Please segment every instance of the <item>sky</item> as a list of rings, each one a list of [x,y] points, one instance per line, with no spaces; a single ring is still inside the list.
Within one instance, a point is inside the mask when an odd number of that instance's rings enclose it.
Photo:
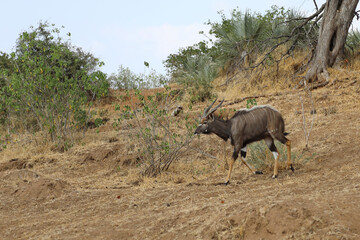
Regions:
[[[58,27],[65,26],[64,33],[71,32],[71,44],[91,53],[105,63],[101,70],[108,74],[116,73],[120,65],[130,68],[134,73],[143,73],[147,71],[144,65],[144,61],[149,62],[151,68],[162,74],[166,73],[163,63],[169,54],[176,53],[180,49],[194,44],[206,38],[198,31],[208,31],[209,27],[203,24],[209,20],[213,22],[220,21],[218,11],[222,10],[225,14],[229,14],[231,10],[237,8],[243,11],[248,10],[263,13],[273,5],[281,6],[298,9],[307,14],[313,13],[315,8],[312,0],[183,0],[179,1],[165,0],[104,0],[100,1],[90,0],[0,0],[2,12],[0,16],[0,51],[8,53],[12,52],[19,34],[23,31],[29,30],[30,26],[36,27],[40,21],[54,24]],[[326,0],[317,0],[319,8]]]

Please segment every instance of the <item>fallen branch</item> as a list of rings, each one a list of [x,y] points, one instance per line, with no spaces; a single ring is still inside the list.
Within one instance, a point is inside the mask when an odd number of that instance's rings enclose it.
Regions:
[[[320,83],[316,85],[313,85],[309,87],[309,90],[312,90],[323,87],[329,84],[329,81],[325,81],[325,82]]]
[[[234,101],[227,103],[223,104],[224,107],[232,105],[237,104],[244,101],[248,99],[254,99],[266,97],[280,96],[284,95],[297,93],[297,91],[288,91],[284,92],[279,92],[271,94],[262,94],[258,95],[248,96],[242,98],[236,99]],[[323,87],[329,84],[329,81],[325,81],[316,85],[313,85],[307,89],[310,90],[310,91],[316,89]]]
[[[239,99],[236,99],[232,102],[228,102],[230,103],[223,104],[223,106],[228,106],[233,105],[239,103],[248,99],[255,99],[265,97],[279,96],[284,95],[297,93],[297,91],[287,91],[285,92],[279,92],[271,94],[264,94],[249,96],[244,97]]]
[[[212,155],[201,150],[197,148],[188,147],[188,149],[195,151],[207,157],[221,161],[220,159]]]

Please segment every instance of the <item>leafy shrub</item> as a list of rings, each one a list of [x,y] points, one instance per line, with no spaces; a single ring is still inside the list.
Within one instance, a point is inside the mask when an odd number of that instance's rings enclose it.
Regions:
[[[92,103],[88,100],[93,100],[97,97],[106,95],[108,90],[109,84],[106,80],[106,75],[97,69],[104,64],[90,54],[85,53],[80,49],[72,46],[68,41],[64,41],[60,36],[60,30],[53,25],[50,27],[48,23],[41,23],[35,30],[33,27],[31,32],[22,32],[17,42],[16,51],[11,54],[11,61],[13,64],[14,69],[5,69],[1,72],[6,79],[5,86],[1,88],[1,100],[7,107],[13,116],[15,116],[22,121],[26,121],[30,115],[33,118],[40,129],[46,131],[50,136],[52,141],[57,143],[59,148],[63,148],[71,134],[76,129],[86,125],[88,117],[84,107],[91,107]]]
[[[6,149],[9,142],[10,136],[10,134],[6,134],[4,135],[0,134],[0,152],[5,149]]]
[[[140,90],[136,90],[135,94],[140,103],[136,106],[132,105],[125,105],[122,109],[116,108],[121,112],[119,117],[113,125],[117,128],[127,129],[129,132],[129,136],[133,141],[138,143],[138,150],[141,156],[141,160],[140,164],[142,168],[142,173],[147,176],[155,176],[164,171],[168,170],[171,164],[182,156],[185,152],[186,146],[191,142],[196,124],[191,120],[187,114],[182,114],[176,117],[172,116],[170,111],[174,106],[174,100],[176,97],[169,87],[165,87],[165,91],[145,97]]]
[[[247,101],[246,105],[247,109],[249,109],[254,106],[257,106],[257,102],[256,99],[247,99]]]
[[[154,69],[150,69],[149,73],[145,72],[141,74],[137,74],[133,72],[128,68],[121,65],[120,64],[117,74],[113,74],[108,78],[114,88],[127,90],[132,89],[145,89],[159,87],[161,86],[161,84],[168,81],[164,75],[158,74]],[[149,64],[145,61],[145,67],[149,69]]]
[[[174,78],[176,78],[178,72],[183,70],[185,67],[186,62],[187,62],[189,57],[197,57],[206,55],[212,59],[216,59],[219,55],[221,53],[217,51],[218,49],[213,46],[211,46],[211,40],[210,42],[206,41],[200,41],[199,43],[192,45],[194,46],[189,46],[185,48],[181,48],[178,52],[174,54],[170,54],[164,62],[165,67],[166,67],[169,74]]]
[[[0,53],[0,93],[2,88],[3,90],[6,86],[7,79],[10,73],[10,71],[14,69],[13,63],[12,63],[9,55],[5,53],[1,52]],[[8,119],[9,110],[8,107],[5,103],[4,96],[0,98],[0,124],[5,124]],[[8,69],[8,72],[5,72],[4,69]]]

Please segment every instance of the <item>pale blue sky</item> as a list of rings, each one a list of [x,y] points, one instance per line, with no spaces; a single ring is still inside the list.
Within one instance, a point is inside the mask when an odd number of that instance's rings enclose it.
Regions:
[[[104,61],[106,65],[101,69],[108,74],[116,72],[120,64],[127,67],[137,73],[144,72],[143,62],[148,61],[151,67],[160,73],[164,73],[163,61],[169,54],[174,53],[180,48],[195,44],[204,38],[197,33],[208,28],[203,24],[209,20],[214,21],[219,21],[218,11],[223,9],[226,14],[238,6],[241,11],[248,9],[259,12],[264,12],[273,5],[296,8],[308,13],[313,12],[314,8],[313,0],[202,0],[183,0],[179,1],[163,0],[117,0],[105,0],[101,1],[87,0],[64,0],[60,1],[48,0],[0,0],[1,5],[0,24],[0,51],[10,53],[15,45],[16,40],[21,31],[28,30],[31,25],[36,26],[41,21],[47,21],[59,27],[65,26],[64,33],[71,32],[71,42],[75,45],[93,53],[97,57]],[[326,0],[317,0],[319,6]]]

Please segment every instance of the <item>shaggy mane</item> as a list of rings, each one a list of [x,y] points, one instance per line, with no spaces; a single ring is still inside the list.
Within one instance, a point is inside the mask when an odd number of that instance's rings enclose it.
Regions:
[[[234,113],[233,117],[243,114],[250,112],[256,109],[267,108],[268,108],[274,111],[279,112],[279,111],[270,105],[256,105],[258,106],[253,106],[253,107],[249,109],[245,108],[242,108],[235,112],[235,115]]]

